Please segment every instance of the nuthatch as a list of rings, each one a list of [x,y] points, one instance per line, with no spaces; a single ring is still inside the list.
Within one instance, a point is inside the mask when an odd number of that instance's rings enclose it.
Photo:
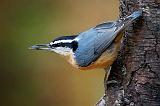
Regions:
[[[105,68],[111,66],[115,60],[118,54],[118,52],[120,48],[123,35],[124,34],[122,34],[126,27],[130,25],[130,24],[134,22],[134,20],[141,16],[142,12],[141,11],[137,11],[135,12],[134,12],[130,15],[124,18],[122,18],[116,21],[110,22],[106,22],[98,25],[84,32],[82,32],[74,36],[65,36],[59,37],[54,40],[48,44],[40,44],[32,46],[31,49],[53,51],[66,57],[72,65],[82,70],[98,68]]]

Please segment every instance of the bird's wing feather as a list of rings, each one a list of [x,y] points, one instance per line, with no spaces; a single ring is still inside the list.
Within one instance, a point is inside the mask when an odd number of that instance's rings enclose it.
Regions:
[[[101,56],[101,55],[109,46],[119,33],[123,31],[126,27],[142,14],[142,13],[143,12],[139,11],[134,12],[134,13],[127,17],[114,22],[108,22],[100,24],[95,27],[88,30],[84,32],[79,34],[79,36],[77,36],[77,39],[79,39],[78,43],[78,47],[75,52],[75,59],[78,65],[82,67],[85,67],[89,65],[93,62],[97,60],[97,58]]]
[[[114,32],[117,28],[114,22],[111,23],[107,24],[109,23],[104,23],[100,25],[90,29],[90,30],[87,31],[82,33],[78,36],[80,40],[79,39],[78,44],[79,42],[77,50],[75,51],[76,59],[77,64],[78,64],[82,67],[88,66],[90,64],[96,60],[106,49],[111,43],[114,39],[116,36],[116,34]]]
[[[116,24],[113,22],[105,22],[103,23],[102,23],[94,27],[94,29],[104,29],[102,28],[107,29],[108,29],[114,26]]]

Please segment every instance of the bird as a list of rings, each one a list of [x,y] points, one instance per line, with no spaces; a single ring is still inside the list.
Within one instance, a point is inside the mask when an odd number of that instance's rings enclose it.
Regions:
[[[45,44],[37,44],[30,47],[30,49],[37,50],[41,50],[52,51],[57,53],[65,57],[69,62],[72,65],[80,70],[89,70],[97,68],[101,68],[105,69],[111,66],[116,59],[121,46],[123,37],[123,33],[128,26],[130,25],[142,15],[142,11],[139,10],[132,13],[132,14],[122,18],[118,19],[115,21],[104,22],[93,27],[92,27],[85,31],[75,35],[63,36],[59,37],[55,39],[49,43]]]

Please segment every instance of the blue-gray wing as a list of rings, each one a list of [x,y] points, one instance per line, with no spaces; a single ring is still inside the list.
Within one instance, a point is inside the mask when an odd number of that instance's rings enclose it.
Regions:
[[[78,47],[75,52],[76,61],[79,66],[83,67],[87,66],[96,60],[106,49],[112,42],[116,36],[117,31],[117,27],[116,22],[111,22],[107,23],[103,23],[93,28],[89,29],[89,30],[79,34],[80,35],[76,38],[79,39],[78,43]]]
[[[129,16],[127,17],[114,22],[108,22],[100,24],[95,27],[88,30],[82,33],[80,33],[78,37],[75,38],[78,39],[78,47],[75,52],[75,59],[78,65],[82,67],[88,66],[88,65],[97,60],[98,56],[99,58],[103,52],[109,47],[112,42],[121,31],[122,31],[130,24],[136,19],[141,16],[142,12],[141,10],[139,11],[134,12]]]

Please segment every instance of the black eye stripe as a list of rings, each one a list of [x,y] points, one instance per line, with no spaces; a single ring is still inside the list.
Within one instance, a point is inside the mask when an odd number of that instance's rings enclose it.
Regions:
[[[78,48],[78,42],[77,41],[73,41],[72,44],[72,48],[73,52],[77,50],[76,49]]]
[[[52,44],[51,47],[70,47],[71,48],[72,47],[72,43],[58,43],[56,44]]]

